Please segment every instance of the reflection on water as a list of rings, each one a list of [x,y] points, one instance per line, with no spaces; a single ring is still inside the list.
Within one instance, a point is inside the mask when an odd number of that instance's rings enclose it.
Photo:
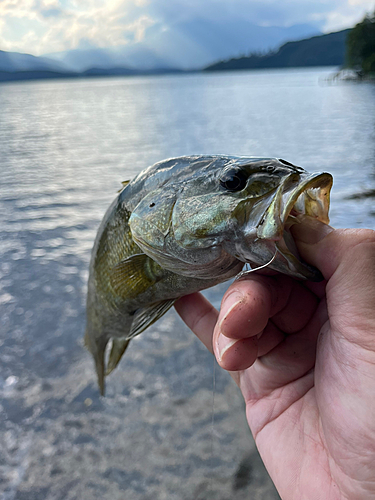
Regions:
[[[0,314],[0,382],[1,404],[0,488],[6,500],[68,498],[108,498],[129,500],[155,497],[172,499],[191,498],[247,498],[259,493],[263,499],[278,498],[263,474],[238,489],[235,477],[253,448],[244,419],[241,400],[229,377],[217,369],[214,435],[211,428],[212,359],[171,311],[160,323],[134,341],[119,370],[109,379],[107,399],[98,398],[92,363],[81,342],[84,325],[85,292],[90,251],[99,222],[122,181],[130,178],[150,164],[170,156],[205,153],[282,157],[311,171],[330,171],[334,176],[331,217],[333,226],[375,227],[373,197],[359,195],[374,191],[375,85],[349,83],[334,85],[324,83],[329,70],[261,71],[199,75],[20,83],[0,85]],[[217,306],[225,286],[206,292]]]

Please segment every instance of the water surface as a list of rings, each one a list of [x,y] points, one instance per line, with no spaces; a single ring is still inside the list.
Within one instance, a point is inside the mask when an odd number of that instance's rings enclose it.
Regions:
[[[333,69],[300,69],[147,77],[12,83],[0,85],[0,407],[0,489],[5,500],[107,499],[152,499],[275,499],[276,495],[259,462],[246,425],[241,399],[229,376],[216,368],[215,425],[211,429],[213,360],[173,312],[134,341],[118,370],[109,379],[106,399],[98,398],[92,361],[82,345],[87,272],[92,244],[101,218],[123,181],[131,178],[148,165],[167,157],[195,154],[225,154],[281,157],[311,171],[330,171],[334,176],[331,221],[337,227],[375,227],[374,197],[348,198],[354,193],[369,192],[375,188],[375,85],[364,83],[330,84],[327,78]],[[206,293],[218,307],[225,284]]]

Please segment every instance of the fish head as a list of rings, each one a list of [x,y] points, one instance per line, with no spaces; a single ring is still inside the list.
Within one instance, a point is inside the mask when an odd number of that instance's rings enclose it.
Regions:
[[[271,261],[270,268],[295,277],[313,280],[322,279],[319,271],[301,260],[290,230],[292,224],[302,223],[307,215],[328,224],[329,197],[333,177],[328,173],[310,173],[283,160],[268,158],[222,157],[211,157],[205,160],[195,161],[194,165],[185,166],[177,176],[178,170],[170,179],[163,171],[164,181],[146,195],[133,210],[129,223],[134,239],[143,251],[165,268],[177,273],[203,278],[221,272],[233,275],[233,270],[238,262],[261,266]]]
[[[246,186],[247,193],[245,198],[235,209],[232,213],[232,217],[238,221],[238,230],[237,237],[226,245],[227,250],[237,256],[239,260],[258,266],[263,266],[270,262],[269,267],[294,277],[316,281],[323,279],[320,271],[306,263],[301,259],[290,229],[294,224],[304,224],[307,216],[316,219],[326,224],[329,224],[329,216],[330,192],[333,181],[332,176],[325,172],[309,173],[298,167],[290,165],[290,170],[276,169],[275,174],[280,177],[276,188],[254,199],[250,184]]]

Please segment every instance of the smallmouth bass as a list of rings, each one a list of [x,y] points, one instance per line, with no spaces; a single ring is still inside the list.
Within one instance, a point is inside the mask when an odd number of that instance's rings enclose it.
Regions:
[[[177,298],[224,282],[240,273],[245,263],[260,266],[267,264],[269,268],[297,278],[318,281],[322,279],[319,271],[301,260],[289,228],[307,215],[328,224],[329,197],[333,178],[329,173],[310,173],[286,161],[273,158],[222,156],[190,156],[165,160],[147,168],[131,181],[123,182],[124,186],[107,211],[99,228],[92,252],[88,285],[86,345],[94,357],[100,391],[104,395],[104,378],[117,366],[131,339],[145,330],[167,312]],[[106,367],[105,349],[111,338],[113,343]]]

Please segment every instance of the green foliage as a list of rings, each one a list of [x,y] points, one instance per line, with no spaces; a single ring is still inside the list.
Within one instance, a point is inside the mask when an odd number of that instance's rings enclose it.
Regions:
[[[345,58],[345,45],[347,36],[350,30],[348,29],[328,34],[321,35],[298,41],[288,42],[283,45],[276,51],[272,51],[265,54],[259,53],[253,53],[248,56],[218,62],[204,69],[207,71],[224,70],[258,69],[263,68],[307,67],[320,66],[340,66],[344,64]]]
[[[367,16],[351,30],[347,38],[347,48],[346,57],[348,66],[360,69],[366,74],[375,72],[375,11],[371,16]]]

